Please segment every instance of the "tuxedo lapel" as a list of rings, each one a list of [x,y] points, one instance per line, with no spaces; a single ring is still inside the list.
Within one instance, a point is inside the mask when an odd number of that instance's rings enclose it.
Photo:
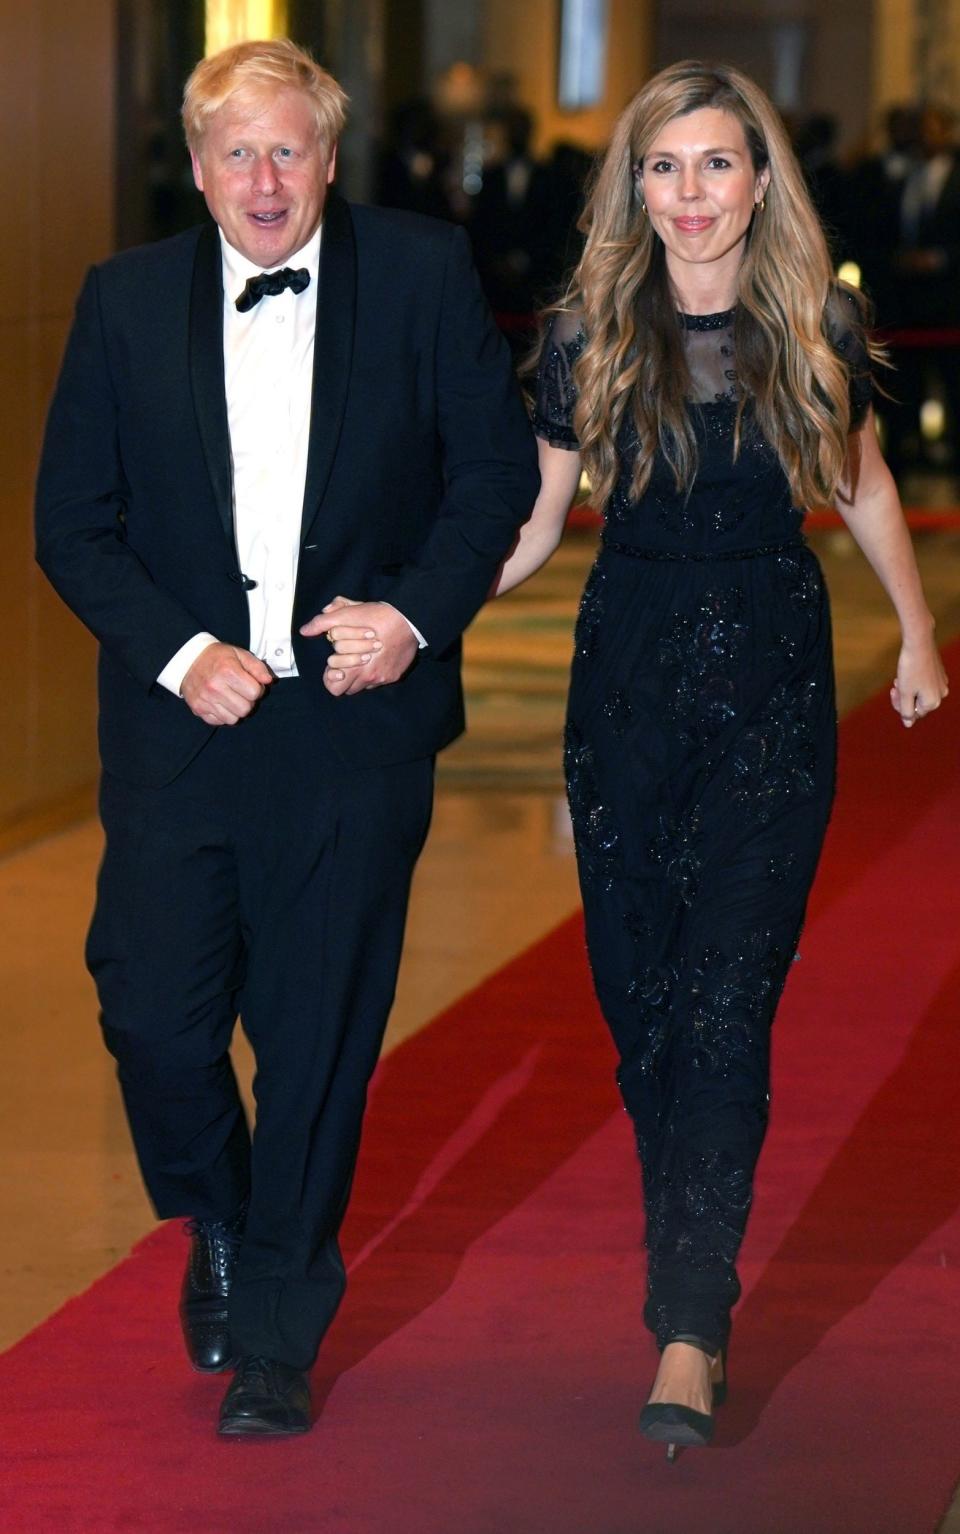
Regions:
[[[203,228],[197,243],[191,290],[189,335],[189,364],[193,402],[207,467],[222,524],[230,545],[234,547],[232,474],[225,386],[223,343],[223,298],[221,250],[217,226],[211,223]]]
[[[355,234],[348,205],[335,193],[330,193],[325,211],[320,251],[309,444],[302,521],[302,540],[306,540],[323,498],[332,467],[342,425],[348,391],[353,354],[357,280]]]

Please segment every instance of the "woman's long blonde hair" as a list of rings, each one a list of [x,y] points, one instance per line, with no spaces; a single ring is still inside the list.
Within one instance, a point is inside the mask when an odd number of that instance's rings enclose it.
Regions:
[[[749,402],[760,432],[778,455],[798,506],[832,500],[844,468],[850,415],[847,370],[825,335],[824,316],[834,277],[825,238],[779,116],[765,94],[739,71],[694,60],[672,64],[650,80],[619,117],[579,226],[587,237],[583,255],[559,311],[582,311],[585,345],[573,372],[578,394],[574,426],[598,502],[607,501],[619,472],[617,436],[630,409],[639,442],[632,491],[638,497],[648,484],[658,446],[672,468],[679,492],[690,487],[697,467],[697,446],[687,406],[689,384],[675,297],[669,286],[663,245],[643,210],[642,181],[634,171],[666,123],[705,107],[728,111],[742,126],[755,172],[770,171],[763,209],[755,209],[739,273],[735,337],[739,401],[733,449],[739,451],[743,410]]]

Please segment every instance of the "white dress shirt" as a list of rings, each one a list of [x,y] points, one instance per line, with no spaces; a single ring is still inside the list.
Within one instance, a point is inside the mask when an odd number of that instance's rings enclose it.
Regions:
[[[257,584],[247,591],[250,620],[249,648],[280,678],[298,675],[292,647],[292,607],[297,571],[310,424],[317,286],[321,230],[282,265],[309,270],[311,282],[299,295],[288,289],[277,295],[264,297],[245,314],[238,311],[235,304],[249,278],[262,271],[220,236],[224,294],[223,321],[225,388],[232,465],[234,527],[240,571]],[[216,636],[198,632],[169,660],[157,680],[176,695],[191,664]]]
[[[279,679],[298,675],[292,644],[292,609],[297,573],[310,426],[318,277],[321,229],[282,265],[309,270],[311,283],[298,295],[288,288],[276,296],[264,296],[252,309],[240,314],[235,305],[249,278],[262,271],[220,236],[224,293],[223,332],[226,400],[232,464],[234,526],[240,571],[256,584],[247,590],[250,622],[249,648]],[[200,653],[217,638],[203,631],[186,642],[161,671],[157,681],[178,696],[185,675]],[[421,647],[426,642],[414,631]]]

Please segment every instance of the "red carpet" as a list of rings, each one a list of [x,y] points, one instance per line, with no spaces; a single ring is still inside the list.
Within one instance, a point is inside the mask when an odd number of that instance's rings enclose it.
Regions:
[[[309,1439],[265,1444],[216,1440],[211,1427],[223,1382],[190,1375],[182,1358],[173,1314],[184,1240],[170,1226],[0,1359],[0,1534],[274,1534],[907,1534],[933,1534],[960,1471],[960,1113],[960,951],[956,891],[960,854],[960,716],[956,706],[910,733],[901,730],[880,698],[846,721],[842,732],[841,795],[808,927],[777,1026],[774,1115],[743,1264],[746,1293],[736,1319],[731,1395],[715,1447],[668,1464],[634,1429],[655,1360],[640,1323],[638,1173],[612,1082],[612,1054],[590,997],[578,920],[566,923],[388,1057],[379,1070],[346,1241],[353,1270],[350,1293],[314,1375],[320,1420]],[[948,658],[960,678],[960,644]]]

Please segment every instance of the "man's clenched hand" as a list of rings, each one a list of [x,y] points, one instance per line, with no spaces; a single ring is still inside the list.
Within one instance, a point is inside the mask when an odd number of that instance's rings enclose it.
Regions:
[[[245,649],[215,641],[202,651],[187,672],[181,685],[181,695],[194,714],[209,725],[233,725],[248,716],[274,678],[267,665]]]

